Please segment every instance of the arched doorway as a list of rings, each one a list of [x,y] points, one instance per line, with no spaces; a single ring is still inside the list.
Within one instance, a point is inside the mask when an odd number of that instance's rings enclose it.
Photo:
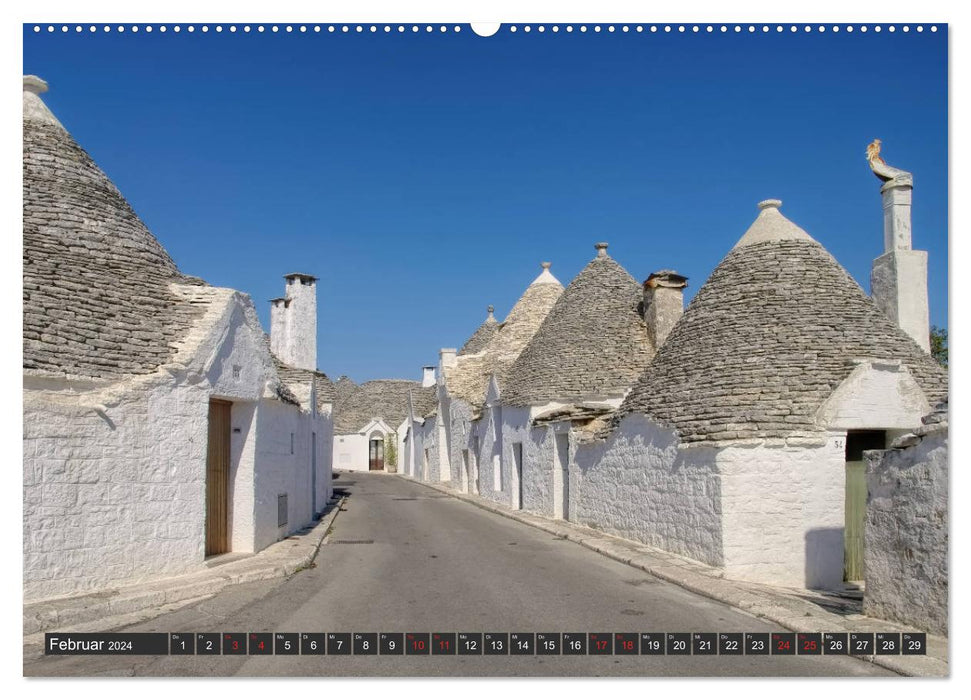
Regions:
[[[384,470],[384,435],[379,432],[375,432],[371,434],[369,441],[369,471]]]

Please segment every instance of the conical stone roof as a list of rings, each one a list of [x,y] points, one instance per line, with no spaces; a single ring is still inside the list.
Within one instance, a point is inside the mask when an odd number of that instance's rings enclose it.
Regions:
[[[338,398],[334,407],[334,433],[345,435],[357,433],[375,418],[382,418],[393,430],[397,428],[409,414],[409,397],[412,392],[423,394],[420,382],[409,380],[400,380],[391,379],[366,381],[342,397],[338,391]]]
[[[24,369],[54,374],[109,379],[152,372],[174,356],[176,342],[185,334],[197,312],[169,289],[173,282],[187,283],[170,257],[133,211],[117,189],[46,107],[39,96],[47,85],[34,76],[25,76],[23,98],[23,308]]]
[[[499,367],[503,370],[516,358],[537,331],[563,291],[563,285],[550,273],[550,263],[542,263],[543,271],[529,286],[507,315],[498,332],[487,348],[494,354]]]
[[[444,370],[446,387],[449,393],[477,407],[484,403],[490,375],[496,374],[501,386],[505,386],[504,377],[509,367],[537,331],[563,291],[563,285],[550,273],[550,263],[543,262],[542,272],[527,288],[489,340],[478,353],[458,356],[456,366]]]
[[[532,339],[507,372],[502,402],[511,405],[525,406],[557,401],[570,401],[623,396],[640,375],[655,352],[640,312],[641,286],[623,267],[606,254],[606,244],[598,244],[602,251],[574,279],[559,298]]]
[[[466,342],[459,351],[458,355],[464,355],[475,354],[484,350],[495,336],[498,331],[500,325],[494,317],[494,310],[491,304],[488,308],[488,314],[486,319]]]
[[[684,443],[759,438],[782,438],[823,430],[814,422],[817,411],[855,367],[855,361],[864,358],[900,360],[911,372],[932,405],[947,396],[947,372],[881,311],[837,261],[822,246],[781,214],[778,200],[766,200],[755,223],[718,266],[697,294],[619,410],[613,425],[630,412],[642,413],[659,424],[675,429]]]

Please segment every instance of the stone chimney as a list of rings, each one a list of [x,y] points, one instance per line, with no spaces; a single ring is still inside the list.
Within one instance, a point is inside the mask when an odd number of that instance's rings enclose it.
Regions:
[[[912,250],[911,211],[913,181],[911,173],[887,166],[879,157],[879,149],[870,164],[877,177],[884,181],[882,188],[884,253],[873,261],[871,273],[871,296],[878,307],[883,311],[926,352],[930,352],[927,274],[927,251]]]
[[[436,368],[433,366],[425,366],[422,368],[423,372],[421,386],[424,388],[436,385]]]
[[[284,276],[286,283],[286,296],[271,300],[271,329],[270,334],[271,350],[284,364],[301,369],[317,370],[316,338],[317,334],[316,285],[317,278],[311,275],[300,273],[292,273]]]
[[[453,348],[442,348],[440,351],[440,365],[443,369],[453,367],[457,364],[457,350]]]
[[[687,278],[678,274],[672,270],[660,270],[650,275],[643,284],[643,296],[642,313],[655,349],[660,349],[671,330],[683,314],[683,290],[687,285]]]

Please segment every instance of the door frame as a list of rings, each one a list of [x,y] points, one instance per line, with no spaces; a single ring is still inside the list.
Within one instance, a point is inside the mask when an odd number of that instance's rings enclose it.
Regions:
[[[384,459],[385,436],[374,437],[374,433],[369,437],[368,446],[368,455],[369,471],[381,471],[385,470]],[[375,466],[376,462],[380,466]]]
[[[205,556],[214,556],[231,551],[229,526],[231,502],[230,493],[231,445],[231,428],[232,402],[210,398],[208,406],[207,448],[206,457],[204,551]]]

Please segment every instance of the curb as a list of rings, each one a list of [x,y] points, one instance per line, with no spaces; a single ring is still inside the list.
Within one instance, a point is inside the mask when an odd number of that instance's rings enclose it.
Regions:
[[[287,537],[244,559],[227,563],[214,568],[164,579],[157,579],[104,592],[40,601],[23,606],[23,642],[25,647],[43,643],[44,633],[49,631],[68,632],[98,631],[150,619],[184,606],[210,597],[230,585],[290,576],[313,562],[331,526],[342,508],[346,497],[331,498],[320,520],[308,532]]]
[[[777,624],[787,630],[795,632],[878,631],[922,631],[897,624],[859,615],[850,616],[849,625],[832,613],[813,612],[805,601],[799,601],[805,611],[792,610],[793,598],[768,586],[732,581],[714,573],[716,569],[667,552],[571,523],[551,520],[542,516],[520,511],[461,492],[442,484],[424,482],[402,474],[397,474],[406,480],[449,495],[487,511],[530,526],[567,540],[692,592]],[[949,677],[948,639],[927,633],[927,655],[910,657],[870,655],[853,657],[905,676],[934,677]]]

